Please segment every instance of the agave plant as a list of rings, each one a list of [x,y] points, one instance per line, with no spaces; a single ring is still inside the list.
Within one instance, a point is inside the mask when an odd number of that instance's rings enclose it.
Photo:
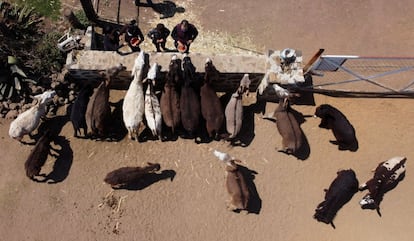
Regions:
[[[10,99],[14,102],[20,100],[26,96],[30,95],[30,87],[31,83],[43,83],[42,79],[48,79],[51,73],[59,71],[63,65],[64,61],[64,57],[59,52],[56,46],[56,42],[59,37],[55,34],[45,33],[41,32],[43,19],[36,11],[36,10],[25,5],[23,6],[14,5],[0,0],[0,100]],[[34,78],[39,81],[33,81]],[[16,60],[19,60],[18,64]]]
[[[43,19],[38,15],[26,6],[22,7],[5,2],[0,2],[0,47],[2,50],[0,57],[5,58],[8,56],[15,56],[20,60],[24,62],[31,57],[30,53],[38,40],[41,38],[42,34],[40,31],[40,24]]]
[[[1,26],[0,30],[7,44],[11,44],[12,47],[16,45],[16,44],[20,45],[24,44],[25,47],[32,47],[34,42],[41,37],[41,33],[39,33],[39,26],[44,19],[34,12],[34,9],[26,6],[20,7],[16,5],[12,5],[6,2],[0,2],[0,24]]]
[[[2,75],[0,75],[0,101],[5,100],[14,100],[19,101],[23,97],[25,98],[29,96],[30,92],[29,83],[36,84],[36,81],[32,80],[33,79],[28,78],[24,71],[17,65],[17,60],[12,56],[8,56],[7,66],[10,68],[3,68]]]
[[[27,77],[26,73],[17,64],[17,59],[21,60],[21,63],[25,63],[29,59],[34,57],[31,53],[35,44],[41,36],[38,32],[42,18],[34,13],[33,10],[26,7],[21,7],[21,8],[6,2],[0,1],[0,74],[0,100],[10,99],[11,100],[18,101],[29,94],[30,90],[27,85],[30,83],[34,83],[34,81]]]

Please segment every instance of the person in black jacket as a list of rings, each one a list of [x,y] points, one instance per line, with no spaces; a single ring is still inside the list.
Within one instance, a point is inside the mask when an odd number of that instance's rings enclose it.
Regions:
[[[170,33],[170,30],[167,28],[161,23],[158,23],[155,29],[150,30],[147,36],[152,39],[152,42],[156,48],[157,53],[158,52],[161,52],[161,47],[163,51],[167,51],[168,50],[165,45],[166,45],[166,40]]]
[[[138,26],[137,27],[136,22],[137,21],[133,20],[128,24],[127,24],[122,28],[120,32],[121,34],[125,33],[124,38],[125,41],[134,53],[135,52],[140,51],[140,47],[139,46],[144,40],[144,36],[142,32]]]
[[[175,46],[179,52],[188,53],[189,51],[190,46],[194,40],[195,40],[198,35],[198,31],[196,27],[192,24],[191,24],[186,20],[182,20],[181,23],[177,24],[172,31],[171,36],[175,41],[174,46],[175,44]]]

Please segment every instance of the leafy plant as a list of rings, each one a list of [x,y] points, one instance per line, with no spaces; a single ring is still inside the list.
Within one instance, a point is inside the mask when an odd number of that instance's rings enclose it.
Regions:
[[[61,33],[51,33],[45,34],[41,32],[43,17],[36,12],[36,9],[25,6],[21,7],[5,2],[0,1],[0,100],[9,99],[16,101],[30,94],[29,84],[32,83],[40,84],[42,79],[48,79],[51,73],[60,71],[64,63],[65,56],[59,51],[56,45]],[[18,66],[16,61],[8,62],[9,57],[19,61]],[[36,78],[36,81],[31,80]]]
[[[16,0],[17,5],[20,6],[26,6],[31,9],[35,9],[36,12],[43,16],[51,18],[53,20],[57,20],[60,14],[61,2],[62,1],[56,0]]]
[[[6,56],[14,56],[24,61],[26,56],[31,55],[29,53],[35,44],[41,37],[39,26],[42,22],[42,18],[26,6],[21,8],[16,5],[12,5],[6,2],[0,2],[0,34],[1,38],[0,42],[0,46]]]
[[[53,73],[59,72],[62,68],[65,62],[65,55],[58,49],[56,44],[61,36],[61,33],[55,32],[51,32],[44,35],[39,41],[34,49],[33,54],[37,57],[30,60],[29,62],[34,71],[34,75],[47,75]]]
[[[87,17],[84,11],[81,9],[82,10],[75,11],[74,14],[79,21],[82,25],[86,26],[90,25],[89,19]]]
[[[27,77],[23,70],[19,68],[14,57],[12,56],[8,56],[8,61],[7,63],[8,69],[3,69],[3,73],[7,74],[0,76],[0,101],[8,99],[11,100],[19,101],[21,97],[28,97],[30,91],[29,87],[29,83],[35,84],[36,82]]]

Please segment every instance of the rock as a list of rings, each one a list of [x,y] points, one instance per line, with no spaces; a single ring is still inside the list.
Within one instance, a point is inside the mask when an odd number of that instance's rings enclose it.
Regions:
[[[6,119],[14,119],[18,116],[19,112],[16,110],[10,110],[5,116]]]
[[[60,105],[64,105],[65,103],[65,98],[61,97],[59,97],[58,100],[58,104]]]
[[[3,101],[2,104],[2,105],[5,109],[9,109],[9,103],[7,101]]]
[[[76,96],[72,94],[69,94],[68,98],[68,102],[73,102],[76,98]]]
[[[29,88],[31,88],[32,95],[36,95],[40,94],[44,92],[44,89],[42,87],[34,85],[33,85]]]
[[[13,103],[9,104],[9,109],[11,110],[15,110],[19,109],[19,104],[17,103]]]
[[[55,81],[51,83],[51,87],[52,89],[56,89],[60,87],[61,83],[57,81]]]
[[[53,102],[56,106],[59,102],[59,96],[57,95],[55,95],[53,99]]]
[[[72,82],[71,84],[70,82],[69,89],[73,90],[77,88],[76,84]]]

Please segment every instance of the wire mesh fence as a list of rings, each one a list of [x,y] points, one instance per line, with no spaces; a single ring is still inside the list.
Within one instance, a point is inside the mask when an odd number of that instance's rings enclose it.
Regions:
[[[371,57],[349,56],[327,55],[321,57],[318,62],[313,65],[312,72],[317,73],[312,80],[312,84],[307,88],[313,88],[317,92],[327,91],[330,92],[343,92],[356,93],[398,95],[414,96],[414,58],[384,57]]]

